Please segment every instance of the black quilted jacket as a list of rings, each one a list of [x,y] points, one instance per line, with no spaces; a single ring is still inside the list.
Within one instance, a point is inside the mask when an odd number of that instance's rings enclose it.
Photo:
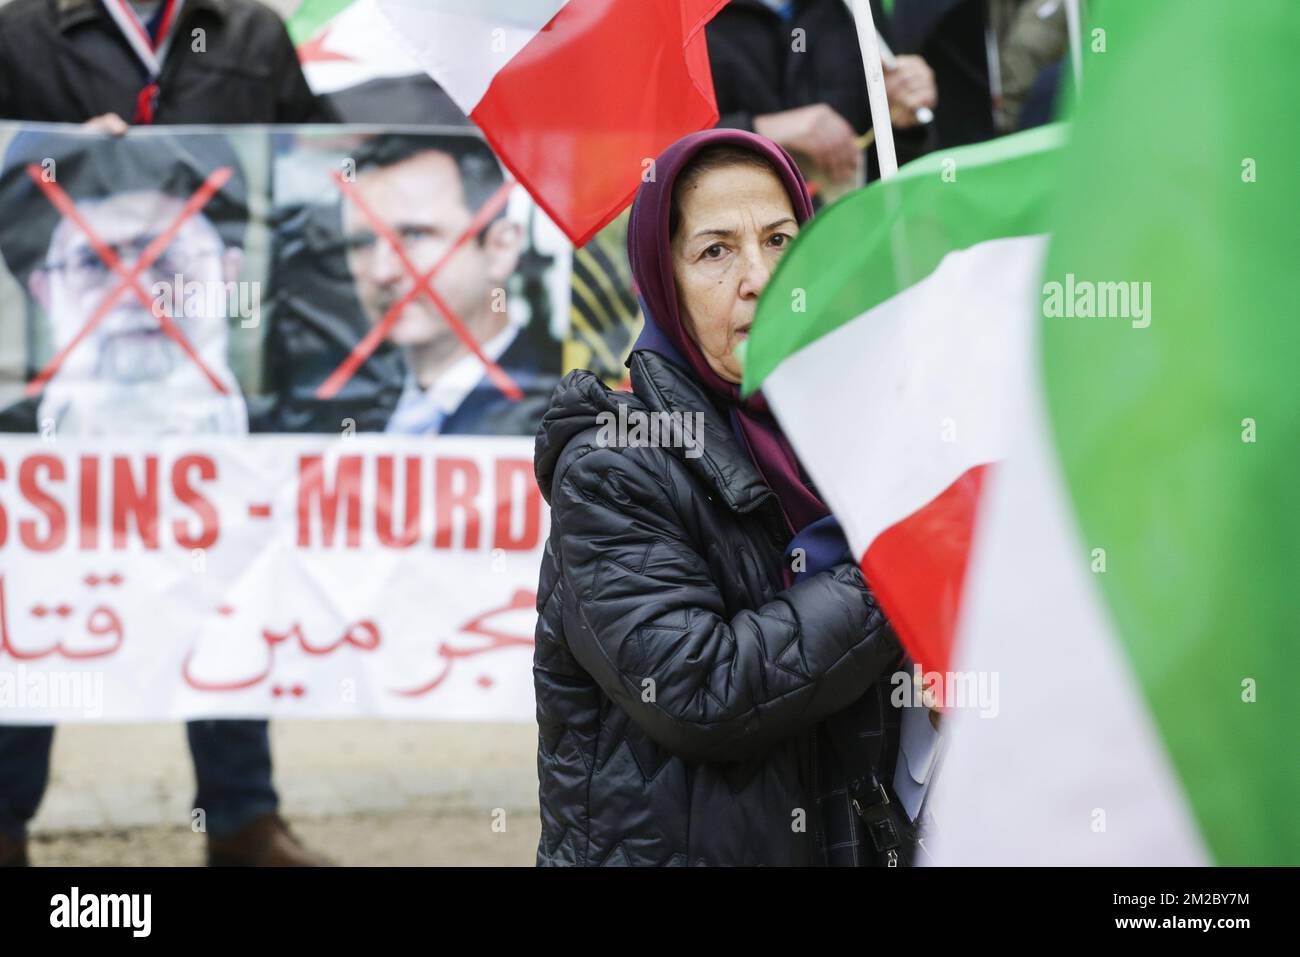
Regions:
[[[611,392],[589,371],[570,372],[559,384],[537,435],[535,465],[539,486],[552,507],[552,527],[540,578],[534,671],[538,717],[541,826],[538,865],[656,864],[788,865],[860,862],[848,802],[817,734],[833,712],[862,723],[861,734],[883,733],[880,676],[899,660],[899,645],[853,564],[842,564],[783,590],[783,554],[788,540],[775,499],[713,405],[691,376],[656,353],[640,351],[631,358],[632,393]],[[688,459],[681,448],[605,447],[599,443],[597,415],[622,403],[637,411],[704,411],[703,455]]]

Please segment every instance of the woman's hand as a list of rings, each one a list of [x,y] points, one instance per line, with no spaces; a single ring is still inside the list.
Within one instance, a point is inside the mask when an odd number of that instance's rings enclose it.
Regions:
[[[812,575],[753,608],[730,610],[708,561],[678,517],[680,502],[692,500],[684,472],[665,467],[638,449],[573,448],[574,459],[552,491],[552,518],[565,600],[566,643],[575,659],[617,704],[661,746],[692,761],[737,761],[751,758],[857,699],[902,656],[895,635],[865,584],[857,563],[845,562]],[[735,560],[753,561],[742,552]]]

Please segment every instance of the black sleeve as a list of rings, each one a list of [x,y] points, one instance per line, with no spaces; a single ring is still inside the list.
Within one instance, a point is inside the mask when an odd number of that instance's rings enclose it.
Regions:
[[[721,114],[716,125],[717,128],[738,129],[754,132],[753,121],[755,116],[747,111],[736,110]]]
[[[337,123],[337,116],[324,98],[316,96],[307,84],[295,49],[284,24],[277,18],[274,57],[275,68],[273,77],[275,104],[275,122],[288,124],[295,123]]]
[[[767,12],[728,7],[723,9],[706,25],[705,32],[715,97],[720,116],[716,127],[754,131],[753,116],[777,112],[785,108],[776,78],[782,73],[778,51],[789,40],[784,28],[774,33]]]
[[[660,745],[691,761],[730,761],[750,758],[852,703],[900,656],[897,641],[854,564],[844,564],[813,576],[780,593],[760,607],[729,616],[705,561],[686,540],[662,478],[617,449],[596,448],[583,455],[565,472],[552,499],[560,571],[574,599],[564,618],[566,640],[574,656],[609,696]]]

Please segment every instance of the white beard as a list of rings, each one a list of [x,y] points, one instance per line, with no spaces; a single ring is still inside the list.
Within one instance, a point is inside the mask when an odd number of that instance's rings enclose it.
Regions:
[[[38,421],[43,432],[51,421],[56,436],[99,436],[199,434],[246,434],[248,430],[247,408],[242,396],[237,392],[220,395],[208,383],[204,384],[205,393],[182,396],[168,394],[161,401],[157,386],[84,383],[72,388],[52,386],[47,389],[38,409]]]
[[[225,358],[226,338],[223,333],[196,344],[204,363],[226,390],[223,394],[175,344],[162,336],[128,345],[120,340],[111,340],[94,353],[76,356],[47,384],[38,409],[38,429],[44,433],[52,427],[55,435],[80,436],[156,436],[182,434],[248,434],[247,408],[237,381]]]

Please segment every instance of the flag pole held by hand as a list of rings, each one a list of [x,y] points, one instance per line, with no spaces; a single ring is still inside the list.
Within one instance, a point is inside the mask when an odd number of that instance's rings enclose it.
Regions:
[[[885,71],[892,71],[897,68],[897,58],[883,37],[876,31],[877,41],[879,45],[881,63]],[[912,111],[919,125],[927,125],[933,121],[935,115],[928,107],[922,106]]]

